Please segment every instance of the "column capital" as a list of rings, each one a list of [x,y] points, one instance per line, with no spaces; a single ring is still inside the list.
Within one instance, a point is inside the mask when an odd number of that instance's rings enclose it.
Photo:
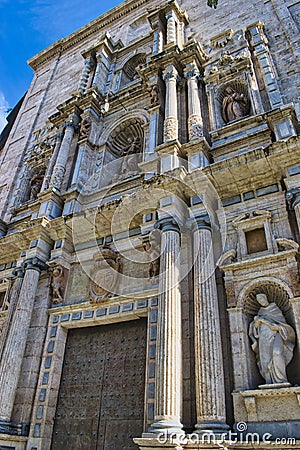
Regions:
[[[16,267],[12,272],[13,275],[17,278],[23,278],[25,273],[25,270],[23,265]]]
[[[188,64],[187,64],[184,70],[184,77],[189,80],[192,79],[200,79],[200,72],[196,63],[194,61]]]
[[[74,112],[70,114],[67,120],[64,125],[64,128],[71,128],[76,129],[78,126],[80,119],[79,115],[74,110]]]
[[[25,260],[24,263],[25,270],[35,270],[39,272],[39,273],[44,270],[47,270],[48,268],[44,261],[37,257],[33,257]]]
[[[300,188],[295,188],[286,192],[286,199],[293,209],[300,203]]]
[[[168,65],[163,72],[163,78],[165,82],[166,82],[172,79],[175,79],[175,81],[179,81],[179,78],[178,73],[174,65]]]
[[[155,223],[154,228],[157,229],[161,230],[163,232],[170,231],[174,231],[179,233],[180,235],[180,229],[178,223],[172,218],[164,218],[159,220]]]
[[[211,231],[211,223],[208,215],[203,215],[205,216],[199,216],[192,219],[193,221],[192,229],[194,232],[200,230],[205,229]]]

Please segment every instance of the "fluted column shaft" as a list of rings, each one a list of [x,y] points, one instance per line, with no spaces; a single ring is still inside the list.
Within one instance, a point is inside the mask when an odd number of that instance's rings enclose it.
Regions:
[[[60,190],[63,180],[66,169],[66,166],[75,130],[79,122],[79,116],[75,113],[70,116],[68,123],[66,123],[64,136],[61,143],[59,151],[51,178],[50,185],[51,188],[55,188]]]
[[[203,136],[203,123],[199,95],[198,85],[198,81],[200,74],[195,61],[186,66],[184,73],[185,78],[187,79],[188,91],[188,126],[189,138],[190,140],[199,138]]]
[[[195,324],[195,348],[196,404],[197,419],[196,432],[200,433],[207,429],[217,433],[225,431],[229,428],[226,424],[225,390],[220,324],[217,292],[211,234],[211,230],[206,222],[198,221],[194,231],[194,256],[195,260],[194,269],[194,302]]]
[[[157,338],[157,366],[155,390],[155,415],[153,429],[158,433],[182,433],[181,415],[182,393],[182,362],[181,313],[181,297],[179,285],[180,277],[180,264],[179,260],[180,244],[180,237],[178,225],[169,219],[162,219],[156,226],[162,230],[162,238],[161,242],[162,248],[159,291],[159,308]]]
[[[45,266],[43,262],[37,258],[32,258],[29,260],[25,261],[25,274],[19,297],[18,306],[13,317],[11,325],[3,353],[0,366],[0,420],[9,421],[13,410],[15,396],[25,350],[26,342],[31,319],[34,302],[40,274],[40,272]]]
[[[163,73],[163,78],[165,82],[166,86],[166,95],[165,110],[164,133],[164,142],[178,138],[178,122],[177,99],[177,89],[178,73],[176,68],[172,65],[166,67],[165,71]]]
[[[8,299],[9,305],[4,327],[1,334],[0,347],[0,362],[2,357],[2,356],[5,345],[9,330],[12,318],[16,308],[18,302],[19,296],[23,281],[24,273],[24,267],[18,267],[12,272],[16,277],[11,288],[8,293]]]

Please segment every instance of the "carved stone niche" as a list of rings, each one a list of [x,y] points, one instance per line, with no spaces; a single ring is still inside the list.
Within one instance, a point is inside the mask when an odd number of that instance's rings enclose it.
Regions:
[[[289,437],[299,437],[300,387],[293,387],[288,383],[266,385],[259,373],[255,354],[251,348],[252,340],[249,339],[249,325],[259,316],[268,322],[268,313],[271,317],[272,327],[284,323],[291,328],[298,329],[295,325],[295,311],[293,311],[293,300],[288,287],[278,279],[262,277],[251,283],[242,291],[239,297],[237,308],[230,309],[230,326],[232,338],[232,345],[235,385],[235,391],[233,392],[234,412],[235,423],[247,422],[247,432],[255,432],[261,436],[265,433],[271,433],[273,437],[277,437],[277,430],[287,433],[286,422],[292,421],[293,423],[289,429]],[[299,377],[298,366],[299,356],[295,353],[291,364],[287,368],[288,379],[293,383],[298,382]],[[264,294],[268,300],[270,308],[265,317],[257,298],[257,294]],[[272,351],[272,344],[277,345],[277,341],[269,339],[266,343],[266,349],[262,354],[266,355]],[[286,339],[286,333],[282,331],[282,337]],[[278,350],[274,354],[278,358]],[[281,437],[288,437],[283,433]],[[279,318],[277,320],[276,309]],[[274,366],[270,365],[271,371]],[[263,335],[259,339],[263,340]]]
[[[219,116],[220,114],[225,125],[232,122],[246,117],[250,114],[251,110],[251,106],[249,97],[248,88],[247,84],[241,80],[237,79],[235,81],[228,83],[222,85],[218,90],[216,97],[219,107]]]
[[[53,305],[63,304],[64,300],[65,293],[69,270],[61,265],[60,263],[56,262],[50,262],[49,264],[50,266],[49,271],[51,275],[51,300]]]
[[[261,210],[255,210],[255,211],[243,214],[233,220],[232,224],[236,228],[238,236],[237,259],[244,259],[256,254],[271,253],[277,252],[277,247],[276,242],[271,230],[271,214],[269,211]]]
[[[89,295],[91,303],[97,303],[116,294],[116,290],[119,282],[119,274],[122,268],[121,259],[118,253],[108,247],[104,247],[93,256],[94,261],[94,265],[91,271],[90,276]]]
[[[139,119],[135,117],[124,120],[124,121],[115,127],[108,138],[106,144],[101,184],[104,186],[138,175],[140,171],[138,164],[141,160],[144,144],[144,134],[143,125]]]

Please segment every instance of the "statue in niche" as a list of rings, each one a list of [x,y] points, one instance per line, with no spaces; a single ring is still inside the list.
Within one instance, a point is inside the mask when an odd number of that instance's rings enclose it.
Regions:
[[[151,106],[158,106],[160,104],[159,99],[159,88],[157,84],[156,84],[152,86],[151,87],[149,91],[150,92]]]
[[[29,200],[36,200],[39,192],[40,192],[42,185],[44,176],[45,175],[41,172],[34,174],[30,181],[30,189]]]
[[[246,116],[249,112],[249,103],[247,97],[243,93],[241,94],[235,91],[232,87],[228,86],[225,90],[225,93],[222,104],[222,116],[225,123],[228,123]]]
[[[62,266],[58,265],[53,266],[55,267],[50,268],[51,276],[52,301],[52,303],[56,305],[57,304],[63,303],[64,300],[65,284],[64,270]]]
[[[88,138],[90,133],[92,124],[90,119],[88,118],[84,118],[81,123],[80,128],[80,139]]]
[[[124,150],[122,152],[120,156],[123,157],[119,174],[116,175],[113,179],[114,182],[118,180],[126,178],[138,174],[138,167],[137,163],[138,159],[137,153],[138,155],[142,149],[141,145],[141,141],[139,137],[135,137],[137,138],[132,138],[128,139],[129,146]]]
[[[249,335],[252,342],[252,348],[256,355],[258,368],[267,385],[272,384],[289,384],[287,377],[286,370],[287,365],[291,362],[295,345],[295,333],[292,327],[288,325],[282,312],[278,306],[273,302],[269,303],[266,295],[262,293],[256,294],[256,300],[261,306],[257,314],[251,323],[249,329]]]
[[[149,279],[155,278],[155,277],[159,275],[160,265],[160,249],[158,243],[156,242],[145,241],[143,244],[143,247],[148,256],[149,262],[148,271],[148,275]]]

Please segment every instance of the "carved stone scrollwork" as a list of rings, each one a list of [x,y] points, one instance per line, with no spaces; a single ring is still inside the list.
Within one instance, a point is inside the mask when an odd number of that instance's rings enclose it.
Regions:
[[[177,139],[178,129],[178,120],[172,117],[168,117],[170,118],[166,118],[164,122],[164,141],[167,141]]]
[[[121,259],[118,253],[108,247],[104,247],[94,255],[94,259],[95,263],[90,276],[90,283],[89,294],[91,303],[97,303],[108,297],[112,296],[119,280],[118,274],[121,272],[122,265],[121,264]]]
[[[65,172],[66,169],[64,167],[60,166],[57,165],[54,170],[51,180],[50,187],[52,188],[57,186],[61,186],[61,184],[62,184]]]
[[[92,125],[91,120],[91,119],[87,117],[82,120],[80,127],[80,139],[83,139],[88,138],[91,130]]]
[[[149,90],[150,94],[151,104],[151,106],[156,106],[160,105],[159,94],[159,88],[158,84],[155,84],[151,86]]]
[[[203,130],[203,126],[201,118],[197,115],[190,115],[188,119],[188,130],[190,139],[192,139],[199,138],[204,136]]]

